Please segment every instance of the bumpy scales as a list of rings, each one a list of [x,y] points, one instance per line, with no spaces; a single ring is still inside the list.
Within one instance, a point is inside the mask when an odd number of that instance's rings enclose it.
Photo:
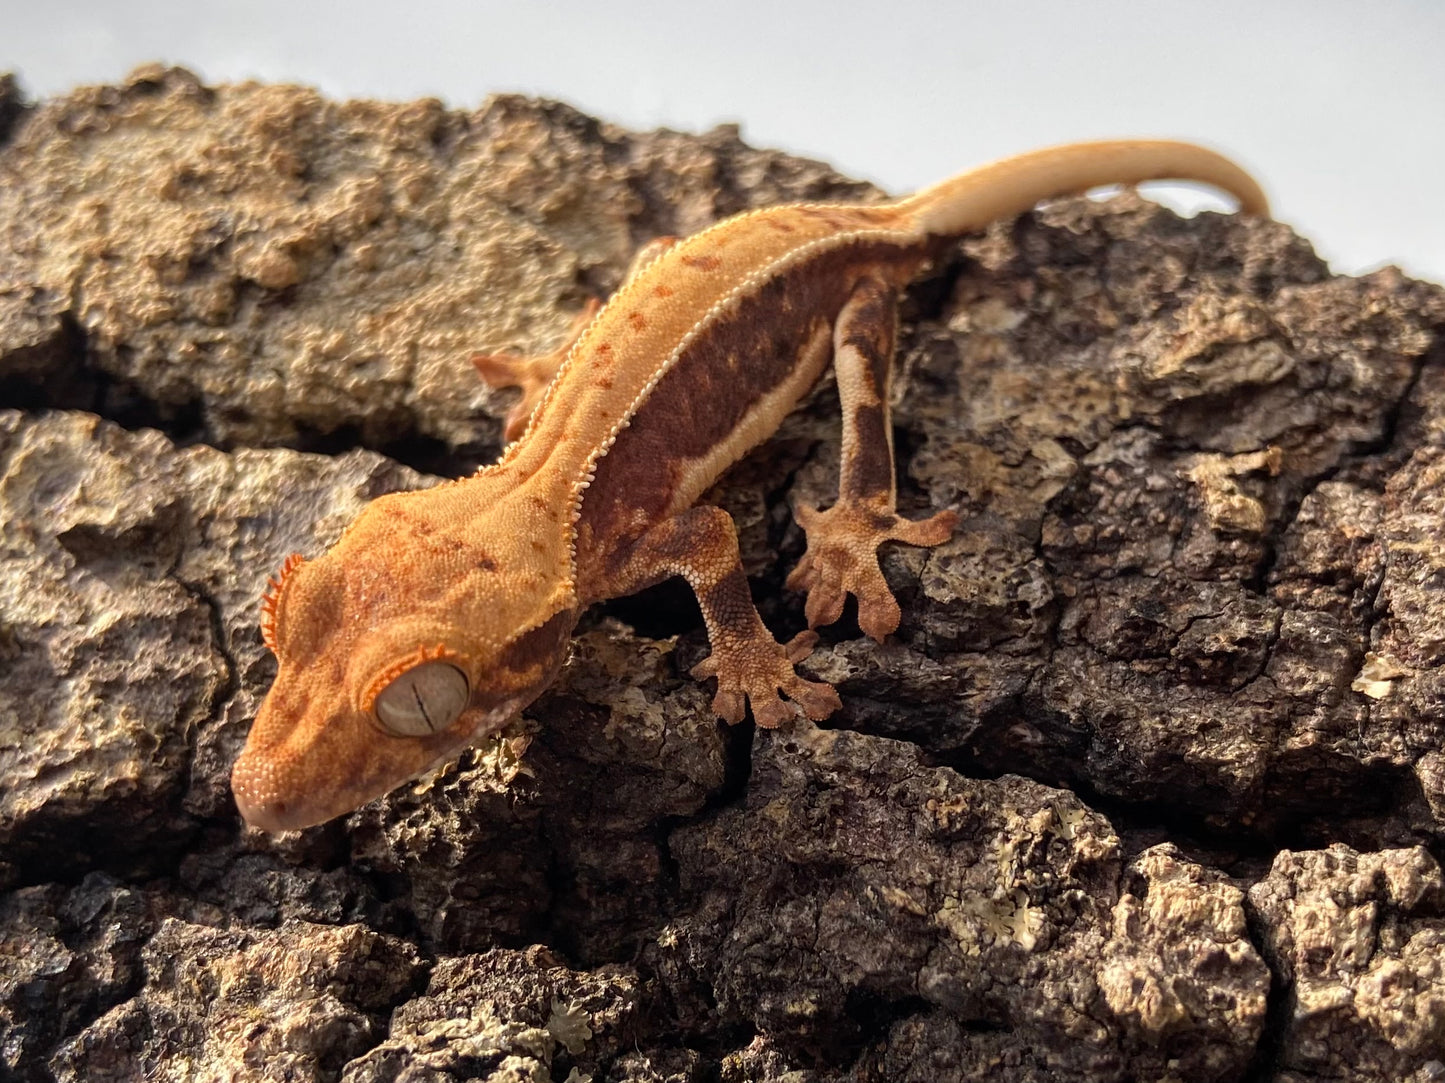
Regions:
[[[957,520],[949,510],[914,523],[896,515],[888,388],[899,292],[951,239],[1055,197],[1102,185],[1170,179],[1205,181],[1232,193],[1248,213],[1266,213],[1262,192],[1240,168],[1208,150],[1182,143],[1128,141],[1069,145],[986,165],[899,202],[876,206],[791,204],[739,215],[684,241],[660,238],[639,253],[629,277],[604,308],[583,312],[568,344],[539,359],[480,354],[474,361],[489,384],[523,388],[523,400],[506,422],[511,443],[498,463],[465,480],[374,500],[330,550],[311,561],[292,560],[265,600],[264,630],[280,666],[232,775],[236,801],[247,822],[270,831],[304,827],[352,810],[507,726],[557,675],[576,619],[586,606],[679,575],[688,581],[700,602],[713,652],[693,673],[718,683],[713,709],[729,723],[741,722],[748,705],[760,726],[780,726],[797,712],[821,720],[841,705],[832,687],[794,672],[816,641],[811,632],[777,644],[752,604],[732,521],[722,510],[693,504],[723,471],[771,433],[833,361],[844,411],[839,500],[829,509],[797,508],[808,550],[787,585],[807,593],[806,614],[813,628],[838,619],[848,594],[858,597],[861,628],[879,641],[899,626],[900,609],[878,569],[877,547],[887,540],[931,547],[948,538]]]

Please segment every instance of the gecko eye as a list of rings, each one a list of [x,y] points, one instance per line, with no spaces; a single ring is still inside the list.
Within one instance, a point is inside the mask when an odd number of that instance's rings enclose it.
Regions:
[[[437,660],[415,665],[398,676],[376,695],[373,705],[374,715],[383,730],[393,736],[408,737],[428,736],[450,726],[466,706],[469,696],[468,679],[462,671],[448,662]]]

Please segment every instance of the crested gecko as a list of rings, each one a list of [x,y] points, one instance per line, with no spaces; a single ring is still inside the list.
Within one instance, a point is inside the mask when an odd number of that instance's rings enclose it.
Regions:
[[[507,727],[553,680],[566,658],[570,634],[585,607],[681,575],[697,596],[712,651],[692,674],[717,681],[712,710],[733,724],[750,708],[758,726],[776,727],[799,713],[821,721],[841,706],[833,687],[795,672],[817,641],[812,629],[836,621],[852,593],[862,631],[880,642],[900,624],[900,609],[881,573],[875,551],[885,540],[932,547],[950,537],[958,516],[946,509],[914,522],[897,515],[888,390],[900,291],[956,238],[1047,199],[1105,185],[1171,179],[1205,182],[1232,194],[1245,213],[1268,213],[1260,187],[1239,166],[1199,146],[1165,141],[1114,141],[1061,146],[995,162],[895,202],[877,205],[791,204],[743,213],[681,241],[669,237],[648,244],[605,307],[588,306],[563,348],[541,358],[478,357],[480,375],[494,386],[521,386],[524,395],[505,423],[509,443],[498,461],[467,478],[374,499],[328,551],[311,560],[291,556],[263,600],[262,633],[279,666],[232,773],[233,794],[247,823],[271,831],[302,828],[353,810]],[[733,522],[721,508],[695,503],[721,473],[774,430],[832,360],[842,406],[842,448],[838,498],[828,510],[796,507],[807,550],[785,585],[804,593],[808,631],[780,644],[765,627],[752,601]]]

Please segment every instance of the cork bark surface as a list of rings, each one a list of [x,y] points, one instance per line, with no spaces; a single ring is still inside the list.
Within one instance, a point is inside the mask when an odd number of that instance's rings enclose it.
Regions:
[[[937,550],[888,550],[883,569],[905,609],[901,632],[881,648],[843,620],[805,667],[838,685],[845,709],[823,727],[724,729],[686,670],[707,652],[696,607],[677,583],[590,613],[567,668],[509,741],[338,822],[280,839],[241,830],[226,775],[275,668],[256,626],[261,589],[288,552],[316,552],[372,497],[462,474],[497,454],[508,395],[486,391],[467,362],[472,350],[549,349],[587,298],[607,294],[640,244],[780,200],[879,198],[822,165],[746,146],[735,131],[628,133],[558,104],[501,96],[468,113],[434,103],[333,102],[296,86],[205,86],[184,70],[154,68],[38,105],[0,79],[0,1077],[23,1080],[668,1081],[1435,1081],[1445,1074],[1445,290],[1391,271],[1339,278],[1286,225],[1206,213],[1187,221],[1134,195],[1061,201],[971,238],[907,296],[895,422],[903,509],[958,508],[962,528]],[[826,381],[774,438],[732,471],[712,496],[736,516],[759,608],[780,637],[802,627],[801,603],[781,582],[803,549],[791,502],[827,503],[836,477],[837,403]]]

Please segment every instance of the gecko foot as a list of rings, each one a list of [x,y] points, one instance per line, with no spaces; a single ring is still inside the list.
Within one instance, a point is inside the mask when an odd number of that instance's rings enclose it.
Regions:
[[[876,511],[860,505],[839,503],[823,512],[804,505],[797,506],[795,517],[808,535],[807,552],[785,582],[789,589],[807,593],[805,612],[810,628],[832,623],[841,617],[848,593],[858,598],[858,621],[863,633],[880,642],[899,627],[901,611],[878,566],[877,547],[887,540],[932,548],[951,537],[959,519],[954,511],[944,511],[919,521],[907,520],[892,512]]]
[[[729,644],[715,644],[713,654],[690,670],[697,679],[718,678],[718,689],[712,704],[713,710],[731,725],[743,720],[746,705],[750,702],[757,725],[772,730],[794,717],[798,710],[814,721],[823,720],[841,707],[841,701],[830,683],[807,681],[795,672],[794,665],[810,656],[817,639],[816,633],[803,631],[785,645],[763,636]],[[779,691],[786,695],[791,703],[782,700]]]
[[[504,438],[510,442],[521,435],[533,411],[574,344],[599,310],[602,303],[590,298],[575,320],[565,340],[554,350],[546,354],[528,357],[507,353],[474,353],[471,359],[483,381],[493,389],[519,387],[523,395],[507,414],[504,425]]]

